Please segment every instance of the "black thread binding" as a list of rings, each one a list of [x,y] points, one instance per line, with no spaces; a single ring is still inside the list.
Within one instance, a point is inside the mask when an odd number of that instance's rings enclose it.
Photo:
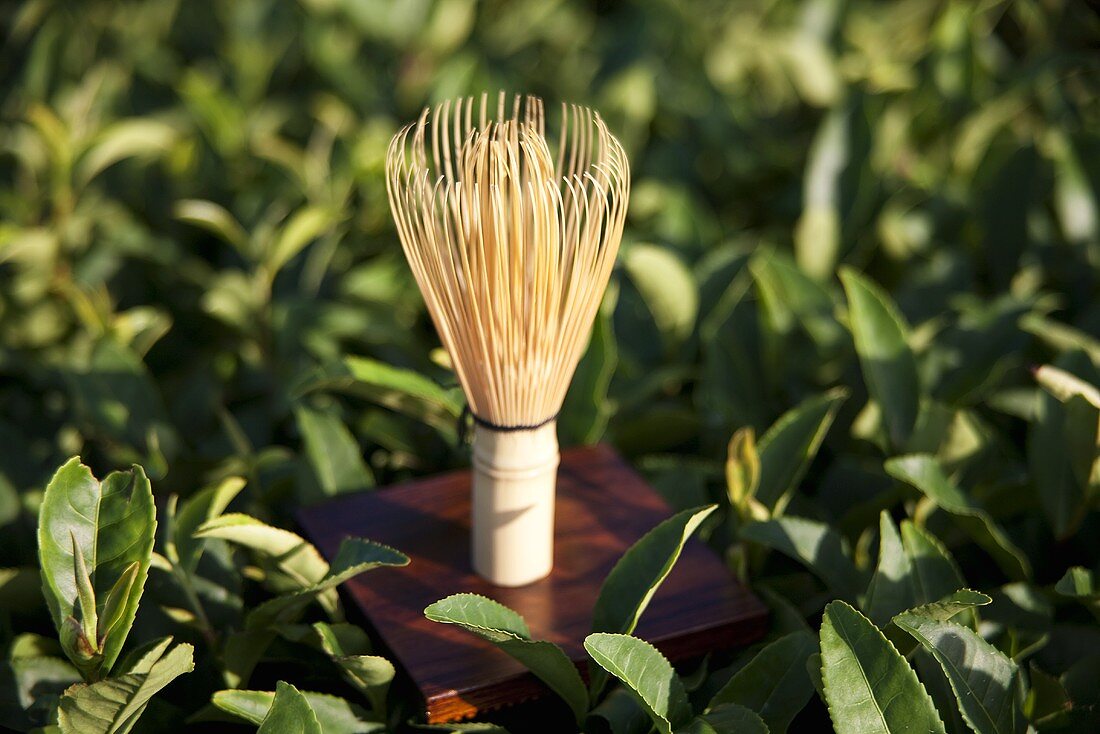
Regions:
[[[507,433],[523,431],[536,430],[554,421],[559,417],[560,413],[556,413],[550,417],[540,422],[532,424],[502,425],[494,423],[475,414],[467,402],[458,420],[458,429],[457,434],[459,447],[464,446],[469,431],[467,417],[471,418],[474,424],[498,432]]]
[[[535,430],[544,426],[554,421],[558,418],[559,414],[557,413],[544,420],[537,423],[526,425],[499,425],[480,417],[472,412],[467,405],[467,409],[475,424],[499,432],[513,432]]]

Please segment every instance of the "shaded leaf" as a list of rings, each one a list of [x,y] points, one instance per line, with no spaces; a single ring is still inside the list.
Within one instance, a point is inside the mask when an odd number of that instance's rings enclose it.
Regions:
[[[0,609],[25,613],[32,612],[40,608],[44,600],[42,587],[41,572],[37,567],[28,566],[13,568],[0,568]]]
[[[345,425],[336,411],[299,406],[294,411],[302,436],[305,450],[323,493],[327,496],[368,488],[374,485],[373,474],[362,458],[362,451],[355,437]]]
[[[306,206],[299,210],[285,223],[279,236],[266,254],[265,263],[271,278],[312,241],[336,224],[337,218],[330,210],[317,206]]]
[[[764,720],[756,713],[747,707],[736,704],[722,704],[695,718],[688,726],[681,730],[685,734],[769,734],[769,728]]]
[[[819,652],[816,637],[808,632],[796,632],[785,636],[766,646],[746,665],[742,668],[717,692],[707,706],[712,710],[722,704],[733,703],[746,707],[757,713],[770,731],[779,734],[786,731],[791,722],[811,698],[814,690],[806,667],[809,657]]]
[[[13,648],[10,660],[0,663],[0,725],[24,732],[45,721],[65,690],[82,679],[79,671],[68,661],[55,657],[39,655],[16,655]]]
[[[1068,371],[1073,370],[1082,374],[1094,374],[1094,367],[1082,353],[1074,352],[1061,357],[1056,366],[1044,365],[1035,372],[1036,381],[1045,389],[1036,397],[1035,414],[1028,428],[1027,443],[1029,466],[1042,508],[1057,538],[1067,538],[1075,532],[1087,514],[1089,501],[1100,489],[1100,392],[1089,382]]]
[[[863,607],[868,617],[880,627],[890,620],[894,615],[919,603],[916,597],[917,592],[913,584],[913,569],[911,560],[903,546],[901,537],[888,512],[882,510],[880,514],[879,533],[879,555],[877,567],[868,587]]]
[[[1055,590],[1062,595],[1078,599],[1095,600],[1100,599],[1100,584],[1097,584],[1092,573],[1084,567],[1071,567],[1055,585]]]
[[[123,734],[131,730],[153,696],[179,676],[194,669],[192,645],[179,644],[140,672],[128,672],[117,677],[70,689],[60,700],[58,722],[63,734]]]
[[[1017,680],[1017,665],[970,629],[949,621],[936,620],[914,614],[906,613],[893,618],[895,624],[915,637],[925,649],[934,656],[946,675],[956,696],[963,716],[972,729],[979,734],[1005,734],[1025,731],[1027,724],[1020,711],[1016,694]]]
[[[246,628],[255,629],[292,621],[314,598],[331,614],[335,614],[338,607],[335,588],[356,575],[381,567],[405,566],[410,562],[407,556],[387,546],[360,538],[345,538],[324,577],[317,582],[293,592],[275,597],[259,605],[249,612],[246,621]]]
[[[971,536],[976,543],[986,550],[1009,577],[1017,580],[1031,578],[1031,567],[1027,558],[986,511],[965,494],[949,479],[933,456],[921,454],[892,458],[885,463],[885,469],[890,475],[915,487],[939,507],[952,515],[957,523]]]
[[[808,399],[786,413],[770,427],[759,442],[760,476],[756,497],[761,503],[778,513],[782,511],[812,462],[841,404],[847,398],[847,390],[837,389]]]
[[[802,518],[783,517],[776,519],[748,524],[740,530],[742,538],[781,552],[803,563],[835,593],[842,598],[855,600],[861,593],[864,587],[864,578],[852,561],[846,542],[833,529],[822,523]]]
[[[601,312],[595,319],[589,345],[573,377],[558,419],[559,440],[565,445],[595,443],[604,434],[611,412],[608,394],[613,374],[618,363],[618,350],[610,314]]]
[[[176,202],[173,209],[173,215],[178,219],[202,228],[231,245],[246,258],[252,255],[248,236],[238,221],[223,207],[211,201],[187,199]]]
[[[179,564],[187,573],[194,574],[203,551],[203,542],[193,536],[202,524],[221,515],[232,501],[245,486],[245,480],[240,477],[230,477],[211,487],[207,487],[181,502],[173,521],[173,541]]]
[[[240,513],[229,513],[216,517],[201,524],[194,534],[194,538],[219,538],[249,548],[274,559],[280,570],[304,588],[320,581],[329,572],[329,565],[313,545],[294,533],[271,526],[253,517]]]
[[[652,730],[653,725],[647,712],[633,693],[621,686],[617,686],[587,714],[585,730],[610,732],[610,734],[646,734]]]

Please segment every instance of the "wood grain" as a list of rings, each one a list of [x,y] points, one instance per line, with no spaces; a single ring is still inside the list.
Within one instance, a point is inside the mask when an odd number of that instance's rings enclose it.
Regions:
[[[452,593],[471,592],[491,597],[523,614],[535,638],[555,641],[583,668],[586,656],[581,645],[590,628],[592,608],[603,580],[625,549],[671,513],[664,500],[609,447],[597,446],[563,451],[557,490],[555,568],[549,578],[518,589],[493,587],[474,573],[469,562],[469,472],[456,472],[368,493],[345,496],[299,511],[299,520],[307,536],[331,559],[344,536],[357,535],[390,545],[410,555],[411,564],[403,569],[380,569],[347,582],[343,587],[424,697],[426,719],[432,723],[450,722],[545,695],[547,689],[521,666],[495,647],[453,626],[429,622],[421,613],[427,605]],[[757,598],[733,580],[716,554],[693,539],[643,616],[636,634],[654,644],[674,662],[753,641],[766,630],[767,610]]]

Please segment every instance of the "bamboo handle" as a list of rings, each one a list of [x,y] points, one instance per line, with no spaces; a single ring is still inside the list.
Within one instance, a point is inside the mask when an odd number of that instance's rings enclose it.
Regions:
[[[509,587],[522,586],[547,576],[553,567],[554,503],[559,452],[556,434],[556,421],[532,430],[501,432],[479,425],[475,427],[473,451],[472,542],[472,561],[476,572],[495,585]]]

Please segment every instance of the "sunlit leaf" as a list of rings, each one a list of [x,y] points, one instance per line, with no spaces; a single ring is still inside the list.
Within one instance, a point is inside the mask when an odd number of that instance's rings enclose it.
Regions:
[[[907,341],[907,329],[896,307],[882,289],[865,277],[850,269],[842,269],[841,278],[848,298],[850,326],[868,391],[882,412],[891,442],[896,447],[905,446],[916,422],[922,392],[913,355]]]
[[[624,684],[637,698],[650,715],[658,731],[664,734],[670,734],[690,717],[691,711],[682,682],[668,661],[649,643],[627,635],[603,633],[594,633],[585,638],[584,647],[597,663]]]
[[[438,601],[428,606],[424,611],[425,616],[434,621],[458,626],[489,641],[524,665],[537,677],[564,700],[579,723],[587,712],[588,693],[577,669],[561,648],[550,642],[531,639],[526,623],[516,612],[490,599],[473,594],[456,594]]]
[[[869,620],[844,602],[836,601],[826,607],[821,629],[821,648],[824,691],[833,725],[839,734],[895,733],[917,731],[944,734],[944,726],[929,695],[908,663]]]

